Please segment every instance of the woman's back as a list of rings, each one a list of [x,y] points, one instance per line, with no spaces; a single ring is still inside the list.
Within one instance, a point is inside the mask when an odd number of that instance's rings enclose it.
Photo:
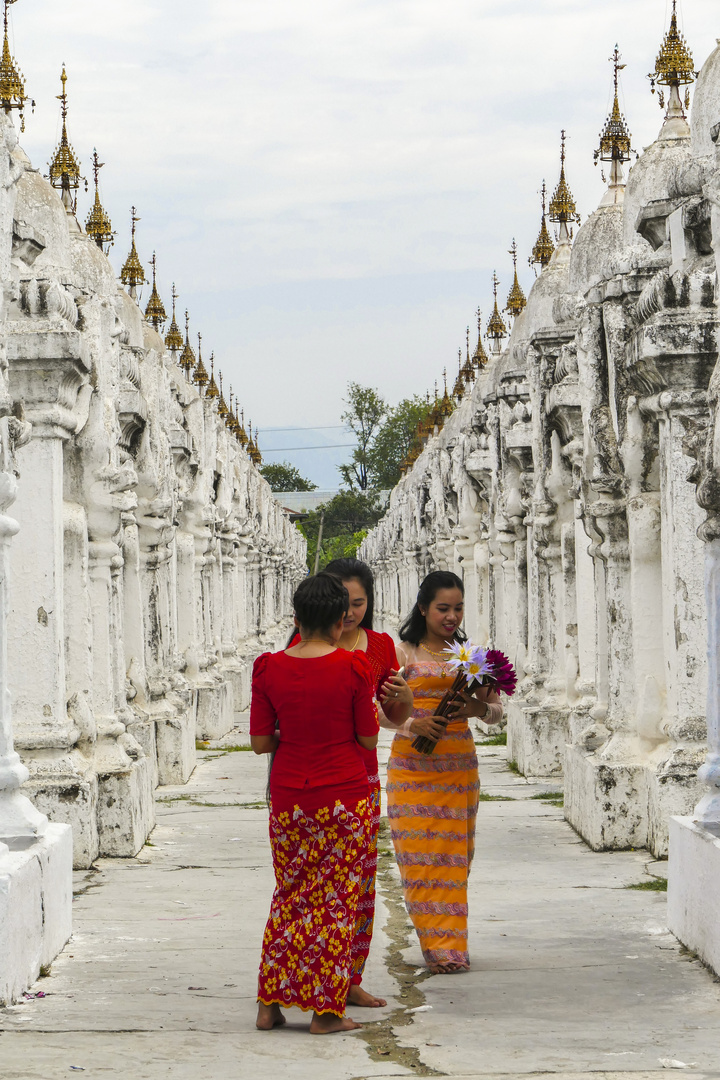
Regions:
[[[278,721],[280,739],[271,774],[271,787],[278,785],[295,788],[312,787],[366,781],[366,773],[356,736],[374,736],[377,732],[377,712],[373,698],[374,687],[370,667],[364,655],[338,649],[325,655],[305,658],[288,652],[268,653],[258,658],[254,667],[251,712],[251,734],[272,734]]]

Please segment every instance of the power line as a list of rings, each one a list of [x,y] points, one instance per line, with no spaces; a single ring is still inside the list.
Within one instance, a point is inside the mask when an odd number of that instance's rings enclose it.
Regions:
[[[303,450],[309,450],[343,448],[356,448],[356,444],[326,444],[324,445],[275,448],[267,448],[260,446],[259,448],[263,454],[275,452],[287,452]]]
[[[346,425],[311,425],[313,426],[297,427],[283,427],[275,428],[261,427],[264,432],[273,431],[271,432],[286,431],[320,430],[339,430],[343,429],[348,430]]]

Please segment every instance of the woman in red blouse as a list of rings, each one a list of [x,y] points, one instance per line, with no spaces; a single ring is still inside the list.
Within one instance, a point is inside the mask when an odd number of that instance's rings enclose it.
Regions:
[[[349,609],[344,621],[339,646],[351,652],[364,653],[371,668],[376,697],[381,704],[380,724],[395,731],[410,717],[413,709],[413,695],[406,682],[398,673],[400,667],[392,637],[373,629],[374,605],[374,585],[372,572],[367,564],[355,558],[344,558],[331,561],[324,570],[339,577],[349,593]],[[373,817],[372,830],[363,861],[363,892],[358,908],[356,931],[352,949],[353,968],[348,1002],[354,1006],[369,1007],[385,1006],[386,1001],[365,991],[361,984],[373,932],[377,861],[377,843],[380,818],[381,794],[377,753],[375,748],[361,751],[367,771]]]
[[[363,881],[363,859],[372,825],[367,774],[361,751],[376,747],[378,726],[373,677],[365,656],[338,648],[349,603],[348,591],[335,576],[323,572],[302,582],[293,599],[301,640],[282,653],[260,655],[254,666],[250,722],[251,744],[256,754],[275,753],[270,780],[270,831],[276,886],[264,935],[259,977],[257,1027],[267,1030],[285,1023],[280,1006],[296,1006],[314,1013],[309,1030],[315,1035],[350,1030],[358,1026],[344,1014],[350,985],[356,917]]]

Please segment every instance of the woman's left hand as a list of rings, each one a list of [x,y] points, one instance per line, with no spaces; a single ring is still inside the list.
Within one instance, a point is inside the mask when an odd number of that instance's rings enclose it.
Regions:
[[[491,686],[481,686],[472,694],[465,691],[460,692],[457,699],[448,707],[448,717],[454,720],[485,717],[488,711],[488,702],[490,695],[497,701],[497,695]]]
[[[412,707],[413,703],[413,696],[412,691],[405,679],[393,669],[391,669],[391,677],[381,685],[381,703],[385,709],[394,705],[399,704]]]

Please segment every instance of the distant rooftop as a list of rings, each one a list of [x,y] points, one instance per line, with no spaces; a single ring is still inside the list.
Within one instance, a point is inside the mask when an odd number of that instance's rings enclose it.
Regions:
[[[314,511],[321,505],[328,503],[338,492],[334,490],[315,490],[307,492],[303,491],[295,492],[274,492],[273,497],[283,508],[294,514],[302,514]]]

